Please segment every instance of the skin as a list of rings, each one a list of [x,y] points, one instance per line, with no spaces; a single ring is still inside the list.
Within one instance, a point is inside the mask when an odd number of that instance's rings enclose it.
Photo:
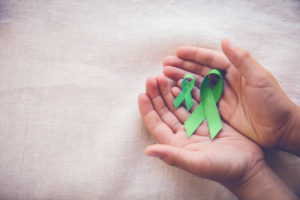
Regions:
[[[171,89],[167,79],[161,75],[155,78],[148,78],[146,82],[146,94],[140,94],[138,98],[139,110],[148,130],[155,138],[159,144],[149,146],[145,151],[146,155],[158,157],[168,164],[188,171],[195,175],[211,179],[219,182],[232,191],[239,199],[298,199],[290,190],[271,170],[266,164],[264,160],[264,155],[259,146],[232,128],[227,123],[223,122],[223,128],[213,141],[209,138],[208,128],[205,121],[188,140],[183,123],[190,115],[184,107],[180,107],[175,111],[173,102],[175,97],[180,93],[180,89],[176,87]],[[198,103],[195,99],[192,112]]]
[[[194,104],[190,113],[182,106],[175,110],[173,102],[175,97],[182,91],[177,87],[172,88],[165,77],[161,75],[146,79],[146,94],[140,94],[138,99],[140,112],[149,132],[155,137],[159,144],[149,146],[145,151],[146,155],[158,157],[168,164],[188,171],[195,175],[218,181],[230,190],[240,199],[298,199],[295,195],[273,172],[266,164],[264,160],[264,155],[258,144],[266,148],[278,148],[299,155],[300,137],[298,131],[300,127],[299,107],[294,104],[285,94],[273,76],[257,62],[246,52],[233,46],[226,38],[222,43],[223,53],[212,50],[192,47],[182,47],[177,50],[177,56],[167,57],[164,61],[164,75],[176,81],[181,87],[181,79],[188,73],[192,73],[196,78],[196,86],[200,87],[201,81],[204,75],[213,68],[217,68],[224,72],[224,87],[223,94],[218,104],[219,109],[223,122],[223,128],[213,141],[209,139],[208,127],[205,120],[188,140],[183,123],[201,101],[199,89],[195,88],[192,92]]]
[[[226,38],[222,42],[222,47],[223,53],[214,50],[192,47],[188,46],[177,49],[177,56],[170,56],[164,59],[164,74],[169,78],[175,81],[181,80],[187,73],[191,73],[195,76],[198,88],[202,79],[212,68],[216,68],[224,72],[224,85],[223,96],[218,103],[219,111],[221,116],[224,121],[243,134],[265,148],[277,148],[300,155],[300,137],[298,133],[300,121],[299,112],[299,107],[292,102],[283,91],[274,77],[263,67],[255,60],[251,56],[247,51],[234,47]],[[196,100],[200,102],[200,92],[197,88],[192,92]]]
[[[145,123],[149,131],[160,144],[153,145],[146,149],[146,155],[157,156],[167,163],[187,170],[198,176],[204,177],[224,183],[228,185],[237,182],[242,182],[244,174],[253,173],[251,170],[259,170],[254,167],[264,165],[264,155],[260,148],[253,142],[249,140],[225,123],[223,123],[223,128],[212,143],[209,134],[206,122],[201,125],[191,137],[190,139],[187,138],[185,128],[183,124],[190,114],[185,108],[181,107],[175,110],[173,102],[174,98],[173,94],[176,96],[180,93],[180,88],[173,88],[173,93],[167,79],[161,75],[155,78],[148,78],[146,82],[146,94],[141,94],[138,99],[140,112]],[[192,110],[199,104],[195,100]]]

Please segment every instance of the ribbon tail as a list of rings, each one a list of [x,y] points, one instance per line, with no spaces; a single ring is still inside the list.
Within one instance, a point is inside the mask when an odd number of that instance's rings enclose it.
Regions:
[[[193,102],[191,92],[187,92],[189,93],[186,93],[185,100],[187,111],[188,111],[192,108],[193,104]]]
[[[176,98],[174,101],[175,110],[176,109],[177,109],[181,104],[184,100],[184,95],[182,91]]]
[[[222,123],[220,118],[219,113],[215,113],[219,116],[214,118],[216,119],[213,119],[213,123],[208,121],[212,121],[212,120],[208,120],[210,118],[208,117],[207,116],[208,127],[209,127],[210,135],[211,139],[214,139],[215,137],[219,132],[222,128]]]
[[[191,136],[194,132],[199,126],[203,121],[205,119],[205,115],[202,104],[199,104],[193,112],[185,122],[186,133],[188,138],[192,137]]]
[[[204,111],[207,121],[211,139],[214,139],[215,137],[222,128],[222,124],[218,109],[216,103],[217,103],[214,98],[214,96],[212,92],[213,91],[209,89],[211,88],[207,88],[206,92],[205,97],[202,102],[203,102]]]

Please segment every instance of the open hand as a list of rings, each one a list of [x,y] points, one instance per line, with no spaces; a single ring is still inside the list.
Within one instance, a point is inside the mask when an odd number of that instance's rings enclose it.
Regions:
[[[285,94],[273,76],[246,52],[233,46],[226,38],[222,42],[222,47],[224,54],[214,50],[192,47],[182,47],[177,50],[177,56],[169,56],[164,61],[164,74],[168,77],[176,81],[180,80],[188,73],[192,73],[198,81],[198,88],[202,78],[214,67],[225,72],[223,96],[218,103],[220,114],[223,120],[239,131],[259,144],[266,148],[273,148],[278,147],[283,149],[287,142],[289,135],[293,128],[298,108]],[[200,101],[200,90],[196,88],[193,92],[195,100]]]
[[[255,143],[251,141],[224,122],[223,128],[213,141],[210,139],[206,120],[201,125],[188,140],[183,122],[188,118],[191,113],[187,112],[185,108],[181,105],[176,111],[174,108],[174,97],[180,93],[180,89],[176,87],[171,88],[167,80],[162,74],[155,78],[148,78],[146,82],[146,94],[141,94],[138,99],[140,112],[148,130],[155,138],[159,144],[149,146],[146,150],[147,155],[155,156],[160,158],[167,163],[186,170],[198,176],[207,178],[218,181],[228,187],[236,187],[251,178],[261,167],[265,165],[263,152]],[[194,99],[194,105],[191,111],[193,111],[198,103]]]

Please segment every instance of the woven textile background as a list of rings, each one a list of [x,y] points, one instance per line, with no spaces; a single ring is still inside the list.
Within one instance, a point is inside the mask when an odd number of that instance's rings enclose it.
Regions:
[[[19,200],[34,199],[60,199],[64,200],[89,199],[173,200],[177,199],[204,200],[223,199],[227,200],[235,198],[229,191],[219,184],[190,174],[166,165],[157,159],[145,157],[143,152],[146,146],[155,142],[144,126],[138,111],[137,102],[137,95],[144,90],[146,77],[162,73],[162,59],[168,55],[174,55],[176,48],[182,45],[192,45],[216,49],[220,50],[220,42],[223,37],[229,37],[234,44],[247,50],[269,70],[273,73],[291,99],[300,106],[300,2],[296,0],[259,1],[167,0],[135,0],[131,1],[111,0],[0,0],[0,200],[15,199]],[[268,151],[266,154],[268,162],[275,172],[300,196],[300,159],[287,153]]]

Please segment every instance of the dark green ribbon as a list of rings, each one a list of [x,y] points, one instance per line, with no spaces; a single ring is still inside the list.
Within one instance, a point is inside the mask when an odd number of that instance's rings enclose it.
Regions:
[[[185,126],[188,138],[189,138],[204,120],[206,117],[210,133],[211,139],[215,137],[222,128],[222,124],[220,116],[218,110],[217,105],[216,105],[220,98],[222,94],[223,86],[223,78],[219,70],[215,69],[211,69],[205,77],[202,82],[200,89],[201,98],[201,102],[185,122]],[[208,78],[208,75],[215,75],[219,77],[219,79],[215,86],[211,89]]]
[[[176,110],[185,99],[185,101],[187,110],[189,111],[193,105],[193,102],[191,92],[193,88],[195,83],[195,79],[194,79],[193,75],[189,74],[187,74],[184,78],[182,82],[182,90],[181,92],[174,101],[175,108]],[[188,83],[187,79],[191,79],[192,80]]]

